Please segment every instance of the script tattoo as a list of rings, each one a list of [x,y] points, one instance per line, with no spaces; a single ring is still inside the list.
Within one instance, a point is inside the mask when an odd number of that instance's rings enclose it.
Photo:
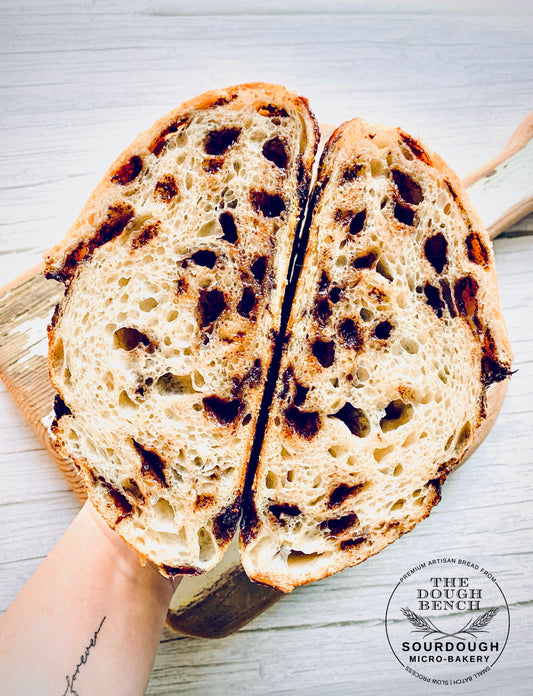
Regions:
[[[79,694],[74,687],[74,683],[78,676],[81,667],[87,662],[90,651],[96,644],[99,633],[106,619],[104,615],[98,627],[94,633],[88,645],[82,655],[72,675],[65,677],[67,684],[62,696],[79,696]]]

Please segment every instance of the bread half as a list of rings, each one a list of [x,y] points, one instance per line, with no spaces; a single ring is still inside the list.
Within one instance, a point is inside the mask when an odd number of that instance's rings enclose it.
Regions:
[[[458,178],[441,159],[403,131],[368,125],[356,118],[335,131],[324,150],[314,191],[308,243],[288,324],[280,371],[241,536],[241,559],[249,578],[286,591],[362,562],[422,521],[440,499],[442,483],[480,439],[487,416],[487,392],[503,390],[511,368],[512,355],[499,305],[492,245]]]
[[[216,565],[233,535],[240,511],[242,490],[264,386],[280,324],[280,316],[293,245],[306,201],[318,134],[317,124],[305,100],[279,86],[255,83],[207,93],[184,104],[141,134],[111,167],[64,240],[46,258],[46,276],[64,282],[66,290],[49,326],[49,363],[52,383],[57,393],[53,430],[59,451],[74,460],[93,504],[120,536],[167,574],[198,574]]]

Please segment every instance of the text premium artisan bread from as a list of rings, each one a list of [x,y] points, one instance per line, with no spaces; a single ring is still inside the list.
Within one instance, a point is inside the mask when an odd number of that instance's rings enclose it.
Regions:
[[[64,241],[48,254],[47,274],[66,283],[66,295],[56,310],[49,330],[51,379],[58,393],[54,429],[58,449],[76,462],[91,499],[108,523],[129,543],[168,574],[201,572],[215,566],[234,533],[242,507],[241,557],[249,577],[286,591],[364,560],[413,527],[440,498],[440,484],[474,446],[487,422],[487,397],[504,388],[512,356],[499,307],[492,247],[458,179],[440,159],[400,130],[369,126],[356,119],[337,129],[325,147],[304,230],[300,229],[319,132],[306,101],[277,86],[252,84],[206,94],[183,105],[136,140],[111,168]],[[285,336],[279,338],[259,423],[260,406],[282,319],[295,240],[300,240],[297,269],[303,264]],[[242,500],[245,477],[254,439],[258,452],[264,435],[255,478]]]

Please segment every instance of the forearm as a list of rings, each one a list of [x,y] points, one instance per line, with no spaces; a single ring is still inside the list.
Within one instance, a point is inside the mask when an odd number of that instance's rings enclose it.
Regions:
[[[152,565],[141,567],[136,553],[102,524],[90,506],[85,505],[55,548],[30,579],[0,621],[0,694],[29,696],[33,694],[59,696],[66,694],[130,695],[143,694],[152,668],[173,587]]]

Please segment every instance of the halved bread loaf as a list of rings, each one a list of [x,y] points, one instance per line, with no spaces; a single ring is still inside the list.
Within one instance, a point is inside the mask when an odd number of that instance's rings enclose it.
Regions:
[[[241,558],[249,578],[286,591],[361,562],[413,528],[439,500],[441,484],[476,442],[486,416],[487,390],[504,385],[510,371],[512,355],[500,309],[492,245],[458,178],[443,161],[404,132],[352,121],[335,130],[323,153],[313,197],[308,244],[290,316],[276,390],[241,535]]]
[[[293,245],[306,199],[318,135],[318,128],[305,100],[277,86],[256,83],[210,92],[183,104],[137,138],[110,168],[65,239],[46,258],[46,275],[66,283],[65,297],[56,308],[49,330],[50,375],[58,394],[53,429],[60,452],[73,459],[85,483],[90,499],[104,518],[126,541],[170,575],[202,572],[216,565],[233,534],[238,520],[242,490],[264,386],[280,324],[281,308]]]

